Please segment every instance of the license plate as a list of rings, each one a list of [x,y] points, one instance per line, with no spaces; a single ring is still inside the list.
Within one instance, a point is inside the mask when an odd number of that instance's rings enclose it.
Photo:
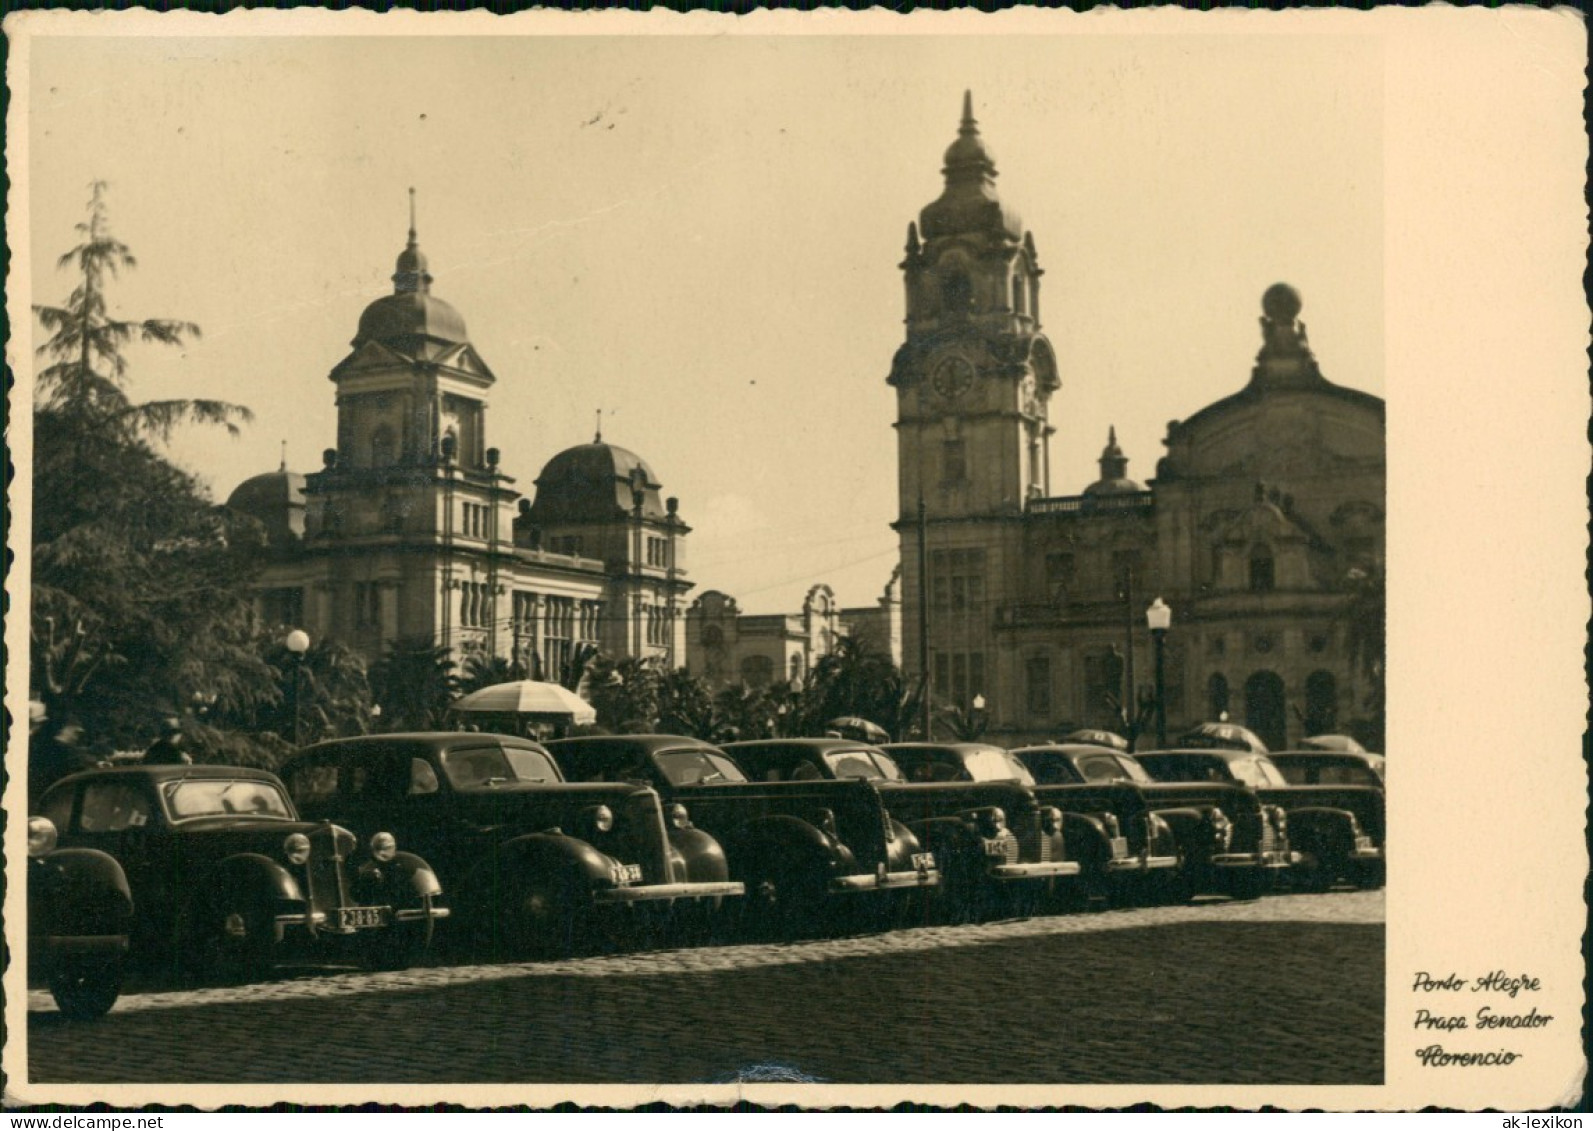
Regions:
[[[384,923],[384,915],[387,909],[382,907],[346,907],[339,909],[339,920],[341,929],[346,931],[381,927]]]
[[[921,876],[926,876],[935,866],[935,861],[932,853],[925,852],[912,854],[911,861],[914,868]]]
[[[1124,837],[1115,837],[1111,839],[1111,849],[1113,859],[1121,859],[1126,858],[1129,854],[1127,839]]]
[[[617,869],[616,884],[623,885],[636,884],[642,882],[642,869],[640,864],[620,864]]]
[[[984,851],[987,856],[992,857],[1004,858],[1006,855],[1006,843],[1001,839],[986,839],[984,842]]]

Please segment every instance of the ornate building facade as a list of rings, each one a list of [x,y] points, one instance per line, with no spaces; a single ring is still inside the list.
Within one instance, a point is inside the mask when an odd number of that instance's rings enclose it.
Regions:
[[[476,656],[517,658],[525,671],[555,679],[579,645],[592,645],[612,655],[679,660],[682,654],[679,604],[691,587],[684,567],[687,526],[650,467],[635,454],[597,439],[554,455],[536,479],[536,500],[524,499],[487,440],[488,398],[497,378],[471,344],[461,314],[437,296],[411,221],[408,243],[396,262],[393,292],[372,302],[361,315],[350,353],[330,370],[338,411],[337,445],[324,451],[322,470],[304,476],[282,469],[246,480],[230,495],[228,506],[256,516],[265,526],[270,553],[258,594],[267,621],[344,641],[374,661],[395,641],[448,647],[457,662]]]
[[[1311,733],[1348,729],[1370,691],[1353,660],[1347,617],[1352,579],[1382,569],[1386,462],[1384,402],[1323,378],[1307,342],[1298,293],[1282,283],[1267,290],[1262,303],[1263,344],[1247,385],[1169,428],[1154,480],[1144,486],[1127,477],[1128,459],[1109,430],[1099,480],[1076,495],[1050,495],[1051,407],[1060,386],[1054,355],[1040,325],[1040,265],[1034,237],[996,194],[996,165],[966,101],[959,135],[945,154],[943,192],[909,227],[905,261],[907,331],[887,379],[897,392],[904,665],[910,673],[926,671],[938,700],[966,707],[982,696],[991,733],[999,742],[1042,739],[1074,727],[1112,725],[1121,704],[1149,694],[1154,667],[1144,607],[1159,595],[1174,611],[1166,639],[1165,700],[1171,730],[1224,715],[1248,724],[1277,749]]]

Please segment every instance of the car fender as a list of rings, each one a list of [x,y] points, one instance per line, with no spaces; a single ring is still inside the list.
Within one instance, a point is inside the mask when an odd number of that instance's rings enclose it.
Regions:
[[[1342,809],[1312,807],[1287,811],[1290,847],[1320,855],[1346,855],[1353,849],[1352,814]]]
[[[361,887],[380,893],[380,898],[388,902],[407,904],[424,897],[435,897],[441,895],[442,889],[435,873],[427,862],[416,854],[400,851],[389,861],[366,860],[360,867],[357,876]]]
[[[112,856],[92,848],[61,848],[30,862],[28,882],[30,933],[37,935],[115,935],[129,932],[135,905],[122,867]]]
[[[894,818],[888,818],[892,835],[887,847],[888,865],[891,871],[907,871],[913,868],[912,857],[924,851],[919,839],[906,825]]]
[[[221,860],[208,874],[209,889],[198,894],[212,902],[221,897],[241,896],[268,904],[281,903],[304,903],[304,895],[297,881],[284,867],[265,855],[256,853],[239,853]]]
[[[730,873],[725,851],[717,839],[700,829],[689,827],[684,829],[670,828],[669,839],[671,846],[684,862],[687,881],[692,882],[718,882],[728,880]]]
[[[790,815],[772,815],[747,822],[725,838],[724,845],[732,878],[746,880],[748,876],[770,868],[796,869],[815,877],[827,878],[837,868],[850,866],[854,861],[851,851],[811,823]]]
[[[1064,811],[1062,828],[1067,859],[1077,861],[1082,869],[1102,868],[1112,857],[1110,833],[1104,822],[1098,816]]]
[[[1210,814],[1215,807],[1179,807],[1153,810],[1170,828],[1178,848],[1184,852],[1197,855],[1210,850]]]
[[[956,817],[940,817],[914,822],[910,827],[919,839],[924,849],[934,853],[939,868],[943,871],[955,871],[959,866],[968,868],[977,873],[984,871],[985,861],[982,838],[963,819]]]

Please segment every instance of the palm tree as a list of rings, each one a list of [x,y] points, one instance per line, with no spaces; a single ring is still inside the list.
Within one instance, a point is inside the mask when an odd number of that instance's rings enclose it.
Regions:
[[[459,681],[448,648],[435,645],[428,637],[394,641],[386,653],[370,670],[369,679],[375,702],[382,707],[380,729],[388,732],[433,730],[443,725],[448,707],[458,695]]]
[[[525,677],[518,666],[508,658],[474,652],[467,655],[464,665],[464,673],[459,682],[459,693],[466,694],[487,687],[516,681]]]

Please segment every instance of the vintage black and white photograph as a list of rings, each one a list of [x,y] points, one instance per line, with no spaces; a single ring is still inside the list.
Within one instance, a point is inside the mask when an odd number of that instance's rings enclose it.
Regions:
[[[1489,941],[1575,901],[1584,871],[1577,660],[1588,615],[1575,525],[1585,399],[1491,417],[1483,380],[1541,387],[1578,364],[1581,243],[1522,282],[1527,237],[1499,228],[1500,267],[1447,268],[1408,186],[1451,184],[1464,216],[1469,174],[1412,172],[1423,136],[1405,98],[1424,55],[1394,23],[1106,18],[725,24],[718,16],[479,23],[436,18],[100,19],[35,13],[12,23],[10,366],[9,863],[8,1088],[25,1102],[204,1096],[198,1085],[248,1085],[266,1103],[305,1085],[422,1085],[403,1094],[549,1104],[599,1085],[679,1086],[706,1098],[773,1084],[799,1104],[874,1084],[947,1102],[1241,1102],[1376,1108],[1380,1095],[1558,1098],[1580,1065],[1579,915],[1514,950]],[[1517,549],[1512,595],[1455,602],[1473,579],[1490,583],[1509,530],[1488,526],[1504,480],[1532,517],[1573,520]],[[1416,349],[1466,277],[1474,310],[1495,286],[1543,315]],[[1435,906],[1485,898],[1500,918],[1444,940]],[[1542,12],[1518,25],[1562,66],[1566,23]],[[1549,352],[1523,376],[1463,368],[1531,347]],[[1579,165],[1537,181],[1549,206],[1576,199]],[[1527,589],[1569,598],[1552,638]],[[1516,176],[1504,150],[1464,150],[1497,177]]]

